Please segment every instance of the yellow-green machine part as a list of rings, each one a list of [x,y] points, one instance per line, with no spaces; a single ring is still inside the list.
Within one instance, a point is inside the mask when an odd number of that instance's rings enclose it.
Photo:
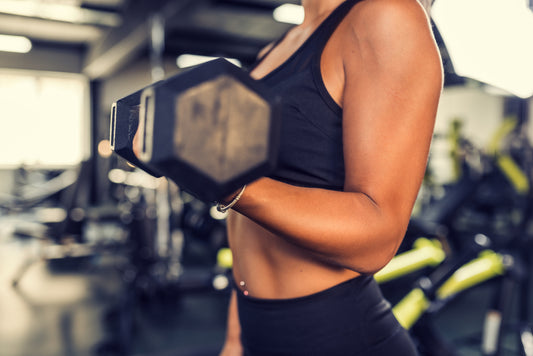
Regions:
[[[386,282],[421,269],[425,267],[433,267],[438,265],[445,259],[446,255],[442,248],[441,243],[437,240],[432,240],[425,238],[419,238],[413,243],[414,249],[402,253],[395,256],[384,268],[374,275],[375,280],[379,283]]]
[[[227,269],[231,269],[233,264],[233,257],[230,248],[221,248],[217,253],[217,265],[220,267]]]
[[[430,306],[430,302],[427,297],[424,293],[420,288],[414,288],[397,304],[393,308],[393,313],[397,319],[400,324],[406,329],[410,329],[415,323]]]
[[[466,264],[456,271],[437,291],[437,298],[444,299],[450,297],[460,292],[485,281],[504,274],[505,268],[502,255],[499,254],[491,250],[485,250],[480,253],[479,257]]]
[[[529,182],[527,176],[523,171],[518,165],[509,155],[500,154],[496,156],[496,159],[498,166],[508,179],[516,191],[521,194],[525,194],[529,192]]]
[[[494,156],[497,165],[507,178],[516,191],[521,194],[525,194],[529,192],[529,181],[527,175],[513,159],[510,155],[501,152],[500,145],[503,139],[515,129],[518,123],[517,118],[509,117],[504,119],[502,124],[493,136],[487,148],[488,153]]]
[[[436,295],[438,299],[445,299],[480,283],[503,274],[505,270],[502,255],[490,250],[486,250],[481,252],[477,258],[464,265],[460,268],[437,290]],[[400,323],[405,329],[410,329],[414,324],[429,307],[431,302],[420,288],[415,288],[398,303],[393,308],[393,312]]]

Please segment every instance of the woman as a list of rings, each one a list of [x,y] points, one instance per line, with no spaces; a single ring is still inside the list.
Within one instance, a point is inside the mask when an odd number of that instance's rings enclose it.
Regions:
[[[442,82],[441,62],[426,13],[417,0],[302,0],[306,19],[267,50],[250,73],[252,77],[264,83],[282,97],[282,130],[279,167],[272,176],[259,179],[227,198],[223,204],[232,208],[227,220],[229,243],[233,253],[235,287],[230,301],[227,336],[221,356],[289,355],[294,356],[325,355],[415,355],[416,351],[407,334],[394,319],[388,303],[384,301],[372,276],[393,257],[402,240],[425,169]]]

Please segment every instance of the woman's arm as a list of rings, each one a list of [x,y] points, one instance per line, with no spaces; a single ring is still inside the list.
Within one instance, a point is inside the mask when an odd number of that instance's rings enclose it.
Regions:
[[[426,166],[438,102],[442,87],[442,72],[440,59],[425,12],[416,0],[373,0],[360,2],[345,19],[349,22],[338,35],[342,37],[343,47],[339,50],[343,65],[343,116],[344,159],[346,172],[344,193],[320,189],[295,187],[265,177],[249,185],[234,209],[275,233],[335,264],[363,273],[373,273],[385,265],[395,253],[403,237]]]
[[[227,326],[226,331],[226,336],[224,345],[222,350],[219,356],[242,356],[243,352],[240,337],[241,330],[238,315],[236,293],[234,289],[231,294],[228,310]]]

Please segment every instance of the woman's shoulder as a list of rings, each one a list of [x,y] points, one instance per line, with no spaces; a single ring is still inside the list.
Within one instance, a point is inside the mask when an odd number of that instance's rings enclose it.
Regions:
[[[419,31],[423,28],[429,28],[429,17],[426,11],[422,5],[418,0],[363,0],[353,7],[346,17],[347,28],[353,35],[362,36],[373,36],[386,35],[389,37],[394,36],[405,35],[407,31]]]
[[[341,31],[341,40],[344,44],[345,54],[351,57],[353,53],[367,54],[368,60],[376,60],[381,55],[389,56],[406,55],[409,51],[413,54],[423,52],[437,52],[428,14],[418,0],[363,0],[356,4],[347,15]]]
[[[426,10],[419,0],[361,0],[352,8],[350,12],[352,15],[363,14],[366,16],[370,15],[377,16],[391,15],[392,14],[403,16],[416,13],[423,14],[427,14]]]
[[[442,76],[441,60],[427,12],[418,0],[363,0],[353,7],[347,15],[340,40],[343,44],[340,54],[343,61],[345,73],[355,78],[362,71],[368,71],[372,68],[386,72],[391,77],[395,75],[399,77],[406,76],[408,72],[415,72],[422,77],[431,77],[437,79],[433,82],[437,84]]]

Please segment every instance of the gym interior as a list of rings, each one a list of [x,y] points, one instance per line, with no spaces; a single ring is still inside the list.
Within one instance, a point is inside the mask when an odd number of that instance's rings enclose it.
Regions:
[[[231,287],[231,260],[226,243],[225,215],[180,187],[175,181],[150,175],[117,153],[119,115],[112,110],[114,103],[160,81],[188,72],[192,66],[221,57],[244,69],[253,63],[259,51],[301,21],[302,12],[298,0],[1,0],[0,11],[0,356],[140,355],[160,356],[217,356],[224,342],[228,303]],[[426,174],[404,240],[394,260],[375,276],[398,318],[411,334],[422,355],[533,355],[533,184],[533,98],[533,2],[529,0],[504,0],[485,2],[470,0],[436,0],[429,14],[446,73]],[[200,145],[209,140],[200,134]]]

